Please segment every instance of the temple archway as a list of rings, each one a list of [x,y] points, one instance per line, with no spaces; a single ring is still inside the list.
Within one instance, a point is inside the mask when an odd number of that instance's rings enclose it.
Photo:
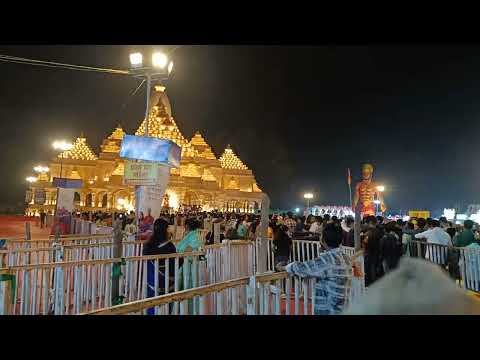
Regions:
[[[93,197],[92,193],[90,193],[86,195],[85,206],[88,207],[92,207],[93,205],[92,206],[93,201]]]
[[[74,204],[75,206],[79,206],[81,201],[81,198],[80,193],[76,192],[74,194]]]

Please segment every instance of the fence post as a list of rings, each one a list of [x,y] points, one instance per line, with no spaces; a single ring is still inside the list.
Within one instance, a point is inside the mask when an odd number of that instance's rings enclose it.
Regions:
[[[360,230],[361,217],[360,206],[361,205],[357,204],[355,211],[354,231],[354,236],[355,252],[359,251],[361,248]]]
[[[6,270],[0,270],[0,315],[8,315],[12,314],[14,303],[16,287],[16,282],[15,275],[10,273]]]
[[[269,223],[269,216],[268,216],[270,204],[270,200],[267,194],[262,194],[261,210],[260,231],[260,236],[259,257],[258,255],[259,262],[257,265],[257,273],[263,273],[267,271],[268,242],[269,241],[267,236]]]
[[[118,259],[122,257],[122,230],[121,225],[122,227],[122,222],[119,218],[114,224],[113,250],[113,258]],[[112,280],[111,297],[112,301],[115,305],[119,302],[120,296],[120,275],[121,271],[112,271]],[[113,264],[113,268],[121,269],[121,262]]]
[[[250,283],[246,286],[247,298],[247,315],[256,315],[257,303],[256,298],[257,300],[256,291],[256,280],[255,276],[251,276],[249,282]]]
[[[30,222],[28,221],[26,222],[25,223],[25,240],[31,240],[31,235]]]

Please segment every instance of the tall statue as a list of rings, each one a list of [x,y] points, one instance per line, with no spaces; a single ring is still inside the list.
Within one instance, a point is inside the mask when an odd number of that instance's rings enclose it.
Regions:
[[[378,201],[380,201],[380,208],[382,213],[384,213],[386,209],[382,194],[377,188],[377,184],[372,180],[373,170],[373,166],[370,164],[364,164],[362,167],[362,181],[357,183],[355,189],[355,193],[353,203],[353,211],[359,202],[360,208],[360,212],[362,217],[370,215],[375,215],[375,196]]]

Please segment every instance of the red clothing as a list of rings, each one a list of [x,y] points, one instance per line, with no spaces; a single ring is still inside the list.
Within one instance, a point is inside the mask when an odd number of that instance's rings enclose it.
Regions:
[[[149,225],[154,223],[154,218],[150,215],[148,215],[144,217],[143,222],[144,224],[148,224]]]

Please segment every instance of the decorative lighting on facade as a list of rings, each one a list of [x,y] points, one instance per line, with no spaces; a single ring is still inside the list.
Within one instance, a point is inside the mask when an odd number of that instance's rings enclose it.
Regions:
[[[229,169],[244,170],[248,170],[248,167],[238,158],[230,147],[230,145],[228,145],[220,159],[219,158],[222,168]]]

